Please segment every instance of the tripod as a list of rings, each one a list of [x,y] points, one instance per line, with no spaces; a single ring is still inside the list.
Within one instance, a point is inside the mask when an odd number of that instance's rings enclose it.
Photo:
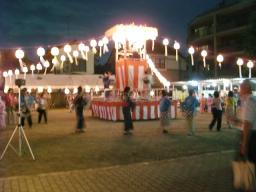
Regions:
[[[9,147],[15,151],[20,157],[22,154],[22,143],[23,139],[24,139],[29,149],[31,155],[34,161],[35,159],[35,158],[31,148],[28,140],[25,133],[23,128],[21,124],[21,108],[20,104],[21,100],[21,85],[18,85],[18,91],[19,89],[18,96],[18,114],[19,120],[18,124],[15,128],[4,150],[0,158],[1,161],[3,158],[8,148]],[[14,136],[17,131],[18,131],[18,136],[19,140],[18,151],[12,146],[11,142],[14,137]]]

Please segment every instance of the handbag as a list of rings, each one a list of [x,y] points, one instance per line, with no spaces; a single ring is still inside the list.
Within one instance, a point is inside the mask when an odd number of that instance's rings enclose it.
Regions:
[[[233,174],[233,184],[236,189],[249,190],[255,190],[256,188],[255,169],[255,164],[247,160],[237,160],[232,162]]]

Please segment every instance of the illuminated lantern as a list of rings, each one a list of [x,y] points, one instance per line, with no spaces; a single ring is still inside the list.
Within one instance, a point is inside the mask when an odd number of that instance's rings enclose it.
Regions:
[[[45,61],[43,57],[45,54],[45,49],[41,47],[40,46],[37,50],[37,54],[39,57],[42,64],[44,64]]]
[[[108,38],[106,37],[105,36],[102,40],[103,44],[103,54],[109,51],[108,48],[108,46],[107,46],[109,42]]]
[[[52,60],[53,66],[51,70],[52,72],[54,70],[55,66],[59,64],[58,58],[57,57],[59,54],[59,48],[57,47],[52,47],[51,50],[52,57],[53,55],[54,57]]]
[[[165,46],[165,56],[168,56],[168,52],[167,47],[169,45],[169,41],[166,37],[163,41],[163,45]]]
[[[4,79],[5,78],[8,77],[8,72],[4,71],[3,74]]]
[[[195,49],[191,46],[188,50],[189,53],[191,57],[191,61],[192,67],[194,65],[194,61],[193,54],[195,53]]]
[[[176,40],[174,44],[174,48],[176,51],[176,61],[178,61],[178,50],[180,49],[180,45]]]
[[[24,64],[22,60],[24,58],[24,54],[25,55],[23,50],[19,49],[17,50],[16,50],[15,54],[16,58],[20,61],[19,62],[20,65],[21,71],[24,66]]]
[[[73,51],[73,56],[75,59],[75,64],[78,65],[78,60],[77,59],[79,55],[79,52],[76,50]]]
[[[61,58],[61,67],[60,65],[61,70],[63,70],[63,66],[65,61],[66,61],[66,56],[65,55],[61,55],[60,60]]]
[[[22,68],[22,70],[24,74],[24,79],[26,79],[26,73],[28,72],[28,68],[26,66]]]
[[[100,47],[100,51],[99,55],[101,58],[102,52],[103,41],[101,40],[99,40],[98,45]]]
[[[49,86],[47,90],[47,91],[49,94],[52,93],[52,88]]]
[[[70,63],[73,63],[73,59],[70,53],[71,53],[72,49],[70,45],[68,44],[64,46],[64,53],[65,51],[69,59]]]
[[[91,90],[90,86],[85,86],[85,91],[86,93],[90,93],[90,88]]]
[[[239,77],[242,78],[242,66],[244,63],[243,59],[239,58],[237,60],[237,64],[239,68]]]
[[[220,53],[217,57],[217,61],[219,64],[220,69],[221,67],[221,65],[224,60],[224,58]]]
[[[155,93],[152,89],[150,92],[150,96],[152,97],[156,94]]]
[[[43,87],[39,87],[37,88],[38,92],[38,93],[42,93],[43,91]]]
[[[202,58],[203,56],[204,69],[206,66],[206,61],[207,51],[206,50],[202,50],[201,53]]]
[[[20,75],[20,73],[19,69],[15,69],[14,74],[15,72],[15,77],[17,80],[19,73]]]
[[[97,52],[96,48],[97,44],[97,41],[93,39],[93,40],[90,41],[90,45],[92,48],[94,54],[98,53]]]
[[[70,94],[70,90],[67,88],[65,88],[64,92],[66,95]]]
[[[13,74],[13,71],[12,70],[8,70],[8,73],[7,71],[9,78],[10,82],[11,82]]]
[[[254,64],[250,59],[247,63],[247,67],[249,68],[249,78],[251,78],[252,74],[251,76],[251,71],[254,66]]]
[[[30,67],[31,73],[32,71],[32,77],[34,75],[35,67],[36,66],[32,64]]]
[[[96,86],[95,89],[96,95],[98,93],[100,89],[99,90],[99,86]]]
[[[78,46],[78,48],[81,54],[83,59],[86,59],[86,57],[84,53],[85,51],[85,45],[82,43],[81,42]]]
[[[38,75],[42,69],[42,66],[39,62],[36,66],[36,68],[38,72]]]
[[[45,68],[44,76],[45,74],[46,76],[47,70],[47,69],[50,65],[51,64],[47,61],[43,64]]]
[[[59,64],[58,59],[54,58],[53,57],[52,62],[53,65],[50,71],[53,71],[55,67]]]

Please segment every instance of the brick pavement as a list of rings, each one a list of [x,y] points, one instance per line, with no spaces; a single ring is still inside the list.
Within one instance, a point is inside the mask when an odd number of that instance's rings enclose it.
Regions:
[[[232,191],[232,179],[230,163],[233,155],[233,151],[224,151],[193,156],[159,161],[155,161],[110,167],[106,168],[101,168],[53,173],[25,176],[21,176],[5,178],[0,178],[0,192],[80,192],[84,191],[93,192],[130,192],[128,191],[135,192],[169,192],[173,191],[192,192],[228,192]]]

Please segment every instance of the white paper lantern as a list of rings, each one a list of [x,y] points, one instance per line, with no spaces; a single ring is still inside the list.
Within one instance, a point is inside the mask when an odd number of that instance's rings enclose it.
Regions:
[[[168,56],[168,51],[167,46],[169,45],[169,41],[166,37],[164,40],[163,38],[163,44],[165,47],[165,56]]]

